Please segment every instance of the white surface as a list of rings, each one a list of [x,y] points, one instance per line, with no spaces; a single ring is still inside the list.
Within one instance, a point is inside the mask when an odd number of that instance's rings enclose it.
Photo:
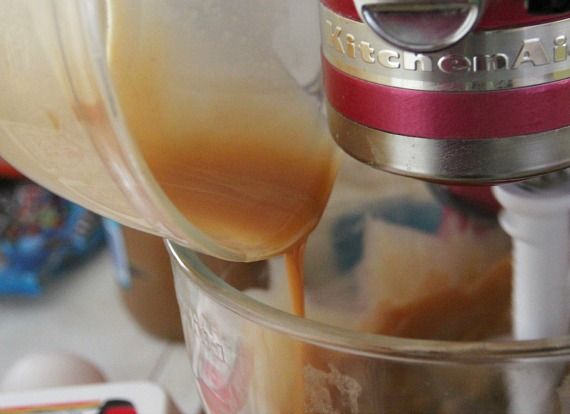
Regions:
[[[56,351],[72,352],[92,362],[101,369],[108,381],[115,382],[146,380],[158,382],[171,396],[184,414],[195,414],[199,406],[198,398],[192,379],[191,369],[182,344],[173,344],[153,338],[140,329],[130,318],[120,299],[119,292],[114,280],[114,269],[111,256],[107,251],[103,251],[84,265],[57,281],[49,284],[44,295],[38,298],[0,298],[0,378],[16,360],[30,353]]]

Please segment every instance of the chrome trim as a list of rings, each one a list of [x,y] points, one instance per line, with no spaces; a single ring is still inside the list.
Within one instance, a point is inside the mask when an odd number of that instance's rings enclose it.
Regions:
[[[399,49],[379,37],[364,23],[343,17],[321,4],[321,31],[324,57],[335,67],[348,74],[364,80],[384,85],[419,90],[442,91],[489,91],[537,85],[570,77],[570,59],[568,45],[570,41],[570,18],[544,24],[503,30],[485,31],[470,33],[459,43],[443,51],[434,53],[414,53]]]
[[[504,138],[484,139],[434,139],[403,136],[369,128],[346,118],[327,103],[329,126],[333,137],[340,147],[351,156],[373,167],[401,175],[432,181],[447,183],[487,184],[521,180],[565,168],[570,167],[570,127],[537,134]]]
[[[366,23],[380,37],[399,48],[416,52],[434,52],[449,48],[464,38],[475,26],[482,14],[484,9],[483,0],[460,0],[450,1],[418,0],[412,1],[390,0],[353,0],[362,21]],[[442,31],[440,26],[442,17],[446,18],[447,22],[446,29]],[[422,25],[417,25],[417,18],[421,14]],[[401,19],[405,16],[412,19]]]

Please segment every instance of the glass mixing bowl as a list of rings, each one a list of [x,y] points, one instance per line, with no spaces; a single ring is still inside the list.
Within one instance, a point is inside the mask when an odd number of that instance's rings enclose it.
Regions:
[[[570,381],[567,368],[570,361],[570,338],[562,337],[531,341],[516,341],[511,338],[511,282],[510,241],[497,224],[496,217],[477,214],[443,202],[423,183],[370,171],[355,165],[343,170],[325,216],[309,240],[305,268],[306,319],[291,314],[282,258],[269,261],[269,280],[262,285],[243,281],[259,280],[259,270],[244,265],[209,259],[169,242],[189,357],[204,406],[209,414],[309,414],[436,413],[541,414],[570,412]],[[239,290],[226,283],[229,275],[242,282]]]

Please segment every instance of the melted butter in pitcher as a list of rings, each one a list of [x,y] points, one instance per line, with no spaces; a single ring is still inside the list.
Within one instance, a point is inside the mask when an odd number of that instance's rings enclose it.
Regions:
[[[193,225],[220,245],[250,258],[270,257],[295,248],[315,227],[325,207],[336,172],[335,150],[315,98],[303,92],[276,57],[267,57],[262,61],[255,51],[243,49],[239,55],[225,48],[210,37],[201,39],[201,22],[191,19],[192,11],[180,6],[176,11],[189,17],[185,20],[173,14],[175,8],[152,1],[112,1],[109,59],[113,82],[129,129],[154,177],[168,198]],[[259,48],[272,48],[270,40]]]

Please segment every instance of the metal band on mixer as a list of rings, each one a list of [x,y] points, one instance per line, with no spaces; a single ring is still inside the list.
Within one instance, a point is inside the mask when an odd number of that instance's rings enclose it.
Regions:
[[[328,104],[328,121],[334,138],[348,154],[372,166],[401,175],[449,183],[487,184],[518,180],[570,166],[570,147],[568,141],[570,134],[570,127],[536,134],[506,138],[490,139],[442,140],[404,136],[369,128],[350,120],[337,111]]]
[[[321,27],[323,43],[323,54],[326,60],[337,69],[357,78],[378,84],[416,90],[433,91],[490,91],[525,87],[570,78],[570,59],[568,47],[570,40],[570,19],[531,26],[500,30],[473,32],[458,44],[439,53],[419,54],[400,50],[382,40],[364,23],[346,18],[321,5]]]

